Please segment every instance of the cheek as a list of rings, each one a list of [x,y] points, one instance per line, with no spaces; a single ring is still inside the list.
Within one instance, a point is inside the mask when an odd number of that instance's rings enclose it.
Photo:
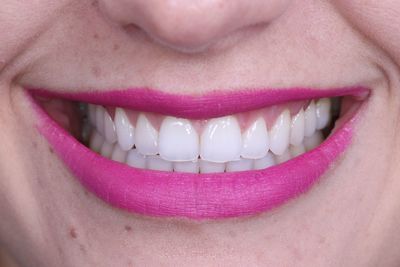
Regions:
[[[338,8],[341,13],[347,18],[349,22],[361,32],[370,40],[390,54],[391,58],[395,60],[397,64],[400,64],[400,18],[399,14],[400,8],[400,1],[396,0],[333,0],[333,2]]]

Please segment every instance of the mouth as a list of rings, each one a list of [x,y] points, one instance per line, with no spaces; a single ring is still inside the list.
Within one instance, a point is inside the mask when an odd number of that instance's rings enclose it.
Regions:
[[[149,89],[135,89],[101,92],[59,93],[49,90],[31,88],[26,91],[38,115],[37,129],[47,140],[81,184],[109,204],[135,213],[152,216],[185,217],[196,219],[213,219],[257,214],[277,207],[306,192],[330,169],[351,143],[354,127],[362,106],[368,96],[369,90],[362,87],[333,89],[312,89],[246,90],[238,92],[215,93],[199,96],[175,95]]]

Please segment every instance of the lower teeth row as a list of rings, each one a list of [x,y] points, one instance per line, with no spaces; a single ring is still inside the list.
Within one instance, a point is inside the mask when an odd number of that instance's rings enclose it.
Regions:
[[[283,154],[279,156],[272,153],[268,152],[266,156],[260,159],[249,159],[241,158],[237,160],[224,163],[220,163],[207,161],[200,159],[193,161],[174,162],[165,160],[158,155],[145,156],[140,154],[136,148],[126,151],[122,150],[118,144],[112,144],[107,142],[98,132],[94,130],[90,139],[90,148],[94,151],[109,159],[137,168],[162,171],[169,171],[193,173],[209,173],[232,172],[264,169],[289,160],[315,148],[321,144],[324,139],[321,131],[317,131],[310,137],[306,137],[301,145],[297,146],[290,146]]]

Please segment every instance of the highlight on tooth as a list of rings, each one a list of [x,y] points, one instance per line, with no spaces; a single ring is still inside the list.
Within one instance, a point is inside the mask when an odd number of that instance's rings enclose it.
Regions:
[[[195,120],[128,110],[121,108],[110,109],[99,105],[88,104],[86,121],[90,130],[87,142],[89,149],[111,160],[136,168],[159,171],[180,172],[197,174],[208,173],[235,172],[254,170],[262,170],[290,160],[318,147],[327,137],[332,130],[335,117],[332,110],[339,110],[334,106],[340,102],[327,98],[322,98],[309,101],[299,108],[293,108],[289,105],[280,109],[278,113],[273,113],[273,109],[268,107],[246,114],[233,114],[226,116],[204,120]]]

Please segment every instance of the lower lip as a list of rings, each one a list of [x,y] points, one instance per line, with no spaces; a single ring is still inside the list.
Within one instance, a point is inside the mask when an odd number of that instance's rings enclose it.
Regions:
[[[27,94],[39,118],[37,127],[39,131],[49,142],[60,157],[85,187],[100,198],[112,205],[136,213],[150,216],[173,217],[185,217],[193,219],[212,219],[252,215],[272,209],[296,197],[310,189],[345,150],[351,142],[354,127],[358,116],[353,112],[352,117],[345,122],[321,145],[313,150],[284,163],[262,170],[226,173],[208,174],[199,174],[167,172],[138,169],[107,159],[93,152],[75,139],[48,116],[29,94]]]

